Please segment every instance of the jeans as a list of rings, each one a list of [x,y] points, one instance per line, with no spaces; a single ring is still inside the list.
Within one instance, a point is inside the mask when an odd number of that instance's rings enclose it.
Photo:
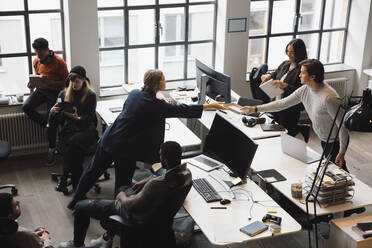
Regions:
[[[332,143],[329,143],[327,147],[326,146],[326,142],[322,141],[321,140],[321,145],[323,149],[324,152],[325,150],[324,158],[325,158],[330,154],[331,154],[331,158],[330,161],[334,163],[335,163],[336,156],[338,155],[340,149],[340,145],[339,141],[336,141]],[[349,172],[346,166],[346,162],[345,160],[342,166],[342,169],[348,172]],[[333,148],[331,152],[331,150],[332,146]]]
[[[56,102],[57,97],[59,93],[59,91],[50,90],[48,89],[38,88],[27,98],[22,107],[23,111],[27,114],[29,118],[37,123],[43,127],[45,127],[47,123],[47,118],[38,113],[35,109],[42,104],[45,103],[47,104],[47,117],[51,108]]]
[[[76,205],[74,213],[74,246],[81,246],[83,245],[90,222],[91,217],[98,220],[107,219],[110,215],[120,214],[116,211],[115,204],[115,200],[95,199],[97,200],[85,200],[79,201]]]
[[[100,142],[99,140],[95,154],[92,159],[88,167],[84,171],[81,177],[78,185],[72,200],[68,206],[70,209],[74,208],[74,205],[79,201],[85,198],[85,194],[89,191],[98,179],[110,165],[114,162],[115,166],[115,197],[118,192],[118,189],[122,186],[127,185],[131,185],[132,179],[137,161],[121,157],[115,157],[110,153],[104,150],[101,140]]]

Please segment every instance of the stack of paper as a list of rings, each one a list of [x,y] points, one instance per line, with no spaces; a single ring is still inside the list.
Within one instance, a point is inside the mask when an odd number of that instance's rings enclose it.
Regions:
[[[261,90],[262,90],[271,98],[275,98],[276,96],[280,96],[284,91],[284,90],[280,88],[273,85],[274,80],[271,79],[266,82],[261,84],[260,86]]]

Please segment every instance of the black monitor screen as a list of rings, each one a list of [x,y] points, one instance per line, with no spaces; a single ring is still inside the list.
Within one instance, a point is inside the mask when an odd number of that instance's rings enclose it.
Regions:
[[[252,139],[218,114],[216,114],[211,128],[208,135],[207,135],[204,147],[204,153],[209,156],[225,164],[229,169],[243,180],[245,179],[258,146]]]
[[[231,102],[231,89],[230,82],[224,82],[211,77],[208,77],[208,79],[206,83],[206,95],[214,100],[229,103]]]
[[[217,71],[203,63],[197,59],[195,59],[196,69],[196,78],[197,86],[200,92],[205,92],[211,98],[218,101],[223,101],[227,103],[231,103],[231,79],[229,76]],[[206,76],[207,80],[203,82],[202,76]],[[207,89],[203,89],[204,86]],[[202,105],[205,102],[201,102]]]

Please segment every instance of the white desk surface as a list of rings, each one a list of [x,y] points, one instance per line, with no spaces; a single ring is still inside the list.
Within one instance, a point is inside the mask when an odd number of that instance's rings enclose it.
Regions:
[[[251,200],[247,201],[247,193],[242,190],[233,191],[241,193],[236,195],[236,199],[232,199],[227,192],[218,192],[221,196],[232,200],[230,204],[224,205],[228,209],[210,209],[211,206],[222,206],[219,202],[207,203],[197,191],[192,187],[184,203],[185,208],[195,221],[212,244],[217,245],[225,245],[252,241],[272,237],[272,233],[268,230],[253,237],[248,236],[240,231],[240,228],[257,220],[261,221],[264,215],[267,214],[267,206],[275,208],[278,212],[273,214],[277,216],[282,217],[281,232],[274,235],[284,235],[297,232],[301,230],[301,226],[286,212],[257,185],[252,181],[248,180],[248,183],[241,185],[235,188],[241,188],[252,193],[254,201],[258,201],[265,206],[255,203],[252,208],[252,220],[247,220],[250,216],[250,208],[252,204]],[[188,163],[188,167],[192,173],[193,179],[202,177],[206,178],[217,191],[222,191],[225,189],[213,179],[204,171]]]
[[[257,142],[259,145],[251,166],[253,170],[258,171],[270,169],[275,169],[284,176],[288,180],[274,183],[271,184],[306,213],[306,207],[305,203],[301,203],[299,199],[292,198],[290,186],[293,183],[298,183],[300,179],[303,183],[306,174],[306,170],[308,165],[300,161],[285,154],[281,150],[281,144],[280,137],[275,138],[258,140]],[[340,212],[351,209],[360,208],[360,207],[372,205],[372,188],[362,182],[356,178],[354,178],[355,186],[354,185],[355,192],[351,202],[330,206],[326,208],[321,208],[317,203],[317,216]],[[314,215],[313,203],[309,203],[309,210],[310,214]],[[319,165],[316,161],[314,164]]]
[[[188,147],[189,148],[193,148],[197,146],[199,149],[202,141],[177,118],[167,118],[165,122],[169,124],[169,130],[166,130],[164,140],[168,141],[172,140],[178,142],[186,151]],[[123,106],[124,98],[118,99],[102,101],[98,101],[96,111],[105,122],[110,125],[114,122],[116,118],[121,112],[112,113],[109,109],[110,108]]]
[[[242,119],[243,115],[237,114],[231,111],[226,110],[227,115],[219,111],[204,111],[202,117],[199,119],[202,124],[209,130],[211,128],[214,118],[217,113],[221,116],[228,120],[231,123],[240,130],[253,139],[257,140],[258,139],[262,139],[280,136],[282,132],[280,131],[263,131],[259,124],[258,124],[253,127],[248,127],[243,124]],[[271,119],[265,116],[266,120],[266,123],[270,123]],[[248,115],[247,118],[251,118]]]

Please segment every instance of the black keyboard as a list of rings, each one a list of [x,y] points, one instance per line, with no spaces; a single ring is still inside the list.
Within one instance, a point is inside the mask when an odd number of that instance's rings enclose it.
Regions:
[[[222,198],[216,191],[210,183],[204,178],[193,179],[193,185],[194,187],[200,195],[204,198],[207,203],[211,202],[220,201]]]

